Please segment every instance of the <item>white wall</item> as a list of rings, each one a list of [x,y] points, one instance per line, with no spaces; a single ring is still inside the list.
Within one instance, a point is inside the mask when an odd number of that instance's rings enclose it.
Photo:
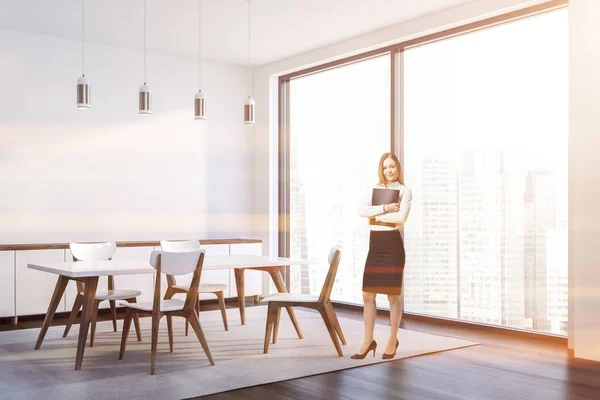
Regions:
[[[569,0],[570,45],[570,63],[569,67],[570,81],[569,172],[569,196],[570,200],[569,231],[569,258],[572,298],[570,304],[570,319],[572,331],[570,343],[576,357],[600,361],[600,271],[598,249],[600,242],[600,191],[598,187],[600,180],[600,158],[597,153],[600,146],[600,114],[597,109],[600,102],[600,80],[598,76],[600,69],[600,2],[596,0]]]
[[[2,89],[0,100],[0,243],[66,242],[76,240],[153,240],[172,238],[247,236],[249,224],[247,216],[252,208],[252,160],[248,150],[251,145],[252,129],[243,125],[243,105],[247,95],[247,69],[212,63],[203,63],[203,90],[207,96],[208,121],[202,122],[193,120],[193,97],[198,88],[198,60],[157,54],[147,55],[147,81],[153,92],[153,116],[139,116],[137,109],[138,88],[143,82],[143,52],[86,43],[86,75],[91,81],[92,109],[76,110],[76,82],[81,73],[81,42],[0,29]]]

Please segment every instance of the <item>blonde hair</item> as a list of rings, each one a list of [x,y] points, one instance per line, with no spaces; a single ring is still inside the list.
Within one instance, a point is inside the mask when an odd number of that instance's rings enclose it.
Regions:
[[[403,172],[398,159],[396,155],[388,152],[383,154],[380,159],[378,169],[378,176],[380,184],[385,184],[387,181],[384,175],[383,170],[383,164],[386,159],[391,158],[395,163],[398,175],[396,180],[401,184],[404,184],[403,177]]]

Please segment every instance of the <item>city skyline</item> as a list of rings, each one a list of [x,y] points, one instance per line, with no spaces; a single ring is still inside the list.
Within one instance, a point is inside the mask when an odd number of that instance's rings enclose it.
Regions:
[[[422,160],[420,169],[422,178],[419,185],[416,180],[409,187],[418,193],[418,204],[411,212],[404,233],[407,261],[405,272],[405,311],[561,334],[566,333],[566,266],[558,264],[552,268],[548,265],[549,253],[556,259],[566,260],[567,243],[566,220],[556,216],[557,192],[552,172],[547,170],[528,170],[519,175],[507,160],[504,150],[485,151],[464,148],[457,156],[434,154]],[[302,232],[291,231],[292,256],[313,257],[327,250],[323,244],[335,242],[344,245],[341,267],[331,296],[335,300],[362,304],[361,280],[368,247],[368,226],[357,215],[351,230],[343,231],[344,218],[350,211],[340,204],[333,204],[318,217],[322,228],[309,237],[305,225]],[[326,272],[324,266],[308,266],[292,270],[291,290],[309,294],[318,294]],[[298,226],[311,223],[307,208],[312,206],[305,201],[293,202],[306,196],[304,183],[296,182],[292,185],[292,217]],[[377,296],[378,307],[389,307],[385,296]],[[352,179],[362,181],[368,178],[359,174]],[[548,247],[548,237],[552,237],[553,248]],[[340,186],[331,188],[333,193],[339,193]]]

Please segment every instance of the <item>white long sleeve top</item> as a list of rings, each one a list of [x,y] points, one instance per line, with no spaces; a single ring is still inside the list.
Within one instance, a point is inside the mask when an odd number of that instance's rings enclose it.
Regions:
[[[374,218],[376,222],[388,223],[384,225],[369,224],[371,230],[389,230],[400,229],[405,222],[410,212],[412,197],[412,193],[409,188],[397,182],[386,188],[399,190],[399,212],[386,213],[382,205],[371,205],[373,188],[385,188],[385,184],[378,184],[368,190],[362,202],[359,207],[359,214],[361,217]]]

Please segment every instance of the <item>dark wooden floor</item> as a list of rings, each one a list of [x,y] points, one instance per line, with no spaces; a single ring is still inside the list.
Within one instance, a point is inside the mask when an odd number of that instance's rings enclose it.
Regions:
[[[201,397],[208,400],[245,399],[316,399],[346,399],[350,400],[393,399],[419,400],[424,399],[467,399],[482,400],[486,399],[527,400],[541,399],[600,400],[600,363],[574,359],[568,356],[565,341],[560,339],[539,339],[468,326],[456,326],[405,316],[403,320],[403,328],[476,341],[482,345],[400,360],[248,388]],[[30,320],[22,319],[16,327],[10,324],[8,319],[0,322],[0,331],[41,326],[41,322],[38,318]],[[362,320],[360,311],[343,308],[336,308],[337,316]],[[386,314],[380,311],[377,323],[389,324]],[[66,315],[60,315],[53,324],[60,325],[66,322]],[[204,305],[203,310],[217,309],[215,304]],[[351,355],[356,349],[344,349],[346,356]],[[101,314],[98,319],[107,319],[109,314]]]

